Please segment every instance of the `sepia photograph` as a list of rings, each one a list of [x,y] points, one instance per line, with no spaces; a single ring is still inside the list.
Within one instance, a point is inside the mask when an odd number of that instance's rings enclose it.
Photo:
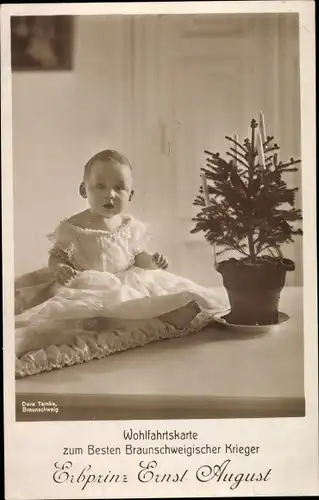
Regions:
[[[318,313],[317,309],[315,27],[314,1],[111,2],[67,4],[14,4],[1,6],[1,79],[2,179],[4,426],[5,497],[9,500],[85,498],[214,498],[266,496],[317,496],[319,491],[318,440]]]
[[[15,385],[16,422],[119,420],[225,419],[303,417],[307,414],[304,380],[303,275],[303,217],[302,182],[305,169],[301,152],[301,105],[298,13],[226,13],[212,14],[11,16],[12,130],[14,245]]]

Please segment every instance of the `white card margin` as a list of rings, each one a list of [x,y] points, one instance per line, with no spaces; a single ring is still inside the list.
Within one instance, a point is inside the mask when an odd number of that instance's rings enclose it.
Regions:
[[[102,428],[112,423],[46,423],[40,424],[20,423],[15,423],[14,365],[13,290],[13,194],[12,149],[11,136],[12,126],[11,103],[11,79],[9,59],[9,14],[21,15],[30,14],[74,14],[78,15],[115,14],[195,13],[284,12],[299,12],[300,20],[300,66],[301,88],[301,116],[303,180],[302,191],[303,198],[304,232],[303,242],[304,290],[305,374],[306,415],[305,419],[274,420],[263,419],[264,433],[269,427],[279,429],[284,426],[292,432],[291,438],[295,437],[295,432],[303,432],[302,439],[303,446],[300,452],[304,456],[305,466],[299,474],[309,477],[300,483],[300,491],[289,491],[283,486],[283,490],[291,494],[318,494],[318,395],[317,376],[318,370],[317,347],[318,341],[316,279],[316,190],[315,123],[315,25],[313,2],[285,2],[270,1],[266,2],[207,2],[178,4],[174,3],[140,4],[35,4],[1,5],[1,57],[2,85],[1,89],[2,105],[2,204],[3,226],[4,340],[4,374],[5,434],[5,448],[6,458],[5,473],[7,498],[30,498],[30,490],[22,492],[22,482],[17,486],[17,477],[23,478],[23,471],[18,469],[19,460],[17,454],[19,439],[24,439],[31,448],[35,431],[39,441],[42,435],[47,441],[47,451],[49,455],[49,436],[53,434],[53,430],[71,432],[78,430],[79,438],[85,424],[89,430],[94,426]],[[154,489],[154,496],[167,496],[165,485]],[[229,429],[229,423],[220,422],[212,424],[222,432]],[[244,422],[233,422],[232,425],[242,429]],[[283,494],[270,488],[269,494]],[[50,487],[48,483],[46,498],[50,498]],[[33,495],[39,494],[34,484]],[[274,442],[274,455],[277,448]],[[175,427],[181,426],[180,421]],[[261,424],[257,421],[256,428]],[[284,483],[288,478],[282,478]]]

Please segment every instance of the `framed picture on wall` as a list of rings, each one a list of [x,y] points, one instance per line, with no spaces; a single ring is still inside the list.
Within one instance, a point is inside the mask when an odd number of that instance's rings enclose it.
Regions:
[[[11,63],[13,71],[46,71],[51,70],[56,71],[71,70],[73,63],[73,16],[13,16],[11,19]]]

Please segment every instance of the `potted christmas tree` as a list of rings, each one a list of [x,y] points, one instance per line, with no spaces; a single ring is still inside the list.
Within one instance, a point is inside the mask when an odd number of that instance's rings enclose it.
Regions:
[[[278,306],[281,291],[285,283],[286,272],[295,270],[294,262],[284,257],[281,249],[282,243],[293,243],[295,235],[302,235],[302,230],[293,224],[302,219],[301,210],[295,208],[295,195],[298,187],[289,188],[283,178],[286,173],[298,171],[297,165],[300,161],[293,158],[286,162],[278,161],[279,146],[273,142],[274,137],[266,136],[263,114],[260,113],[259,125],[255,119],[250,122],[251,135],[243,143],[239,142],[237,134],[233,137],[225,136],[230,145],[225,159],[218,153],[206,151],[207,157],[206,168],[202,168],[202,184],[200,191],[193,204],[202,208],[193,220],[196,224],[191,233],[203,232],[206,240],[213,246],[215,258],[230,250],[235,251],[238,258],[230,258],[215,263],[216,268],[221,274],[228,294],[231,310],[224,318],[228,323],[238,325],[269,325],[278,323]]]

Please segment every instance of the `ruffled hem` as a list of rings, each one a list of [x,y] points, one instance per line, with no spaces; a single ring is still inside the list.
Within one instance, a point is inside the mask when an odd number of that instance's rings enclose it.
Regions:
[[[16,378],[22,378],[50,371],[91,361],[97,359],[101,359],[114,353],[143,346],[156,341],[185,336],[199,331],[211,321],[214,314],[210,311],[201,311],[187,327],[182,330],[178,330],[170,325],[164,323],[157,319],[147,321],[139,322],[138,326],[116,329],[111,331],[99,332],[88,334],[83,333],[76,335],[73,345],[54,345],[35,351],[31,351],[19,358],[16,358],[15,371]]]

